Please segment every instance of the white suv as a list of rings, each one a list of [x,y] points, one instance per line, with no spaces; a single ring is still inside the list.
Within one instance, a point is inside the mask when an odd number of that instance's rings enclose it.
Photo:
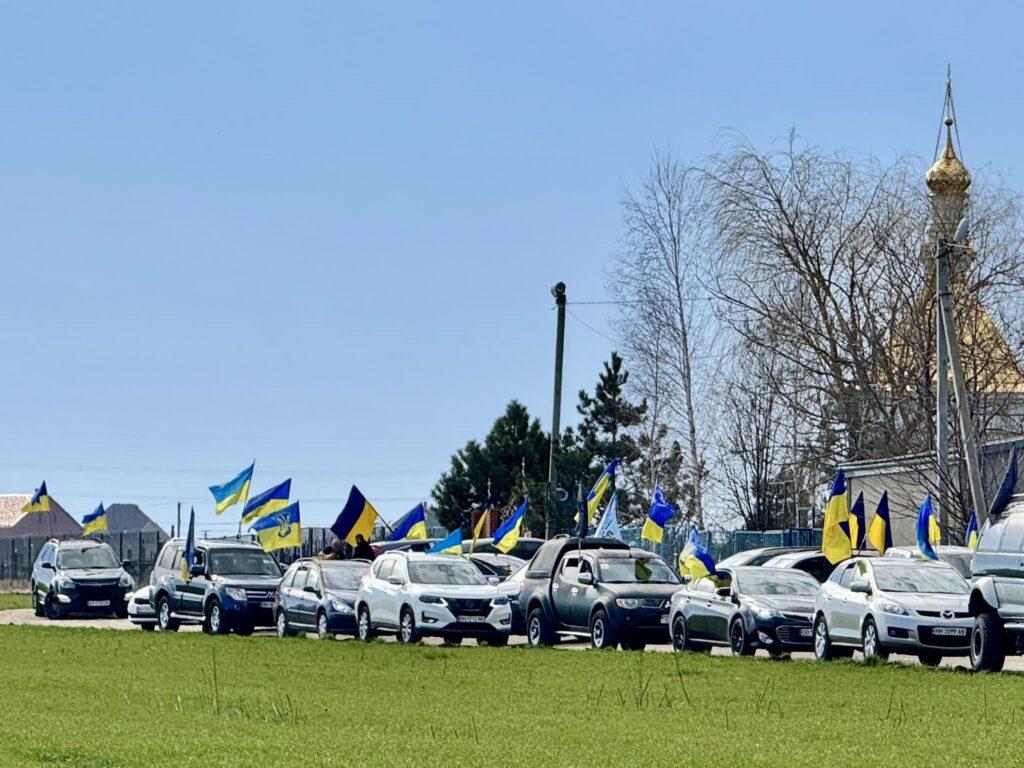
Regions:
[[[496,585],[496,579],[486,579],[474,565],[458,555],[429,554],[406,551],[393,551],[380,556],[362,579],[356,600],[358,638],[368,643],[376,633],[395,633],[402,643],[414,643],[424,636],[441,637],[450,642],[458,643],[465,637],[474,637],[491,645],[506,646],[511,629],[512,614],[509,600]]]

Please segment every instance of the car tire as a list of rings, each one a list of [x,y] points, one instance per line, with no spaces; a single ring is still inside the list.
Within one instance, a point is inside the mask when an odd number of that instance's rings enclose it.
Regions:
[[[408,645],[412,645],[418,643],[420,638],[418,627],[416,625],[414,612],[410,608],[406,607],[402,609],[400,616],[398,638],[401,643]]]
[[[328,626],[326,612],[320,609],[317,614],[317,637],[321,640],[335,639],[335,634],[329,631]]]
[[[170,600],[165,594],[157,600],[157,620],[159,631],[172,632],[176,632],[180,626],[180,622],[173,617],[170,605]]]
[[[357,617],[357,633],[358,637],[362,642],[367,643],[371,642],[374,638],[374,634],[369,609],[364,605],[359,607]]]
[[[535,606],[528,614],[526,630],[528,643],[533,647],[543,647],[552,645],[554,641],[554,634],[544,613],[543,609],[539,606]]]
[[[752,656],[756,652],[752,641],[749,637],[741,617],[736,617],[731,623],[729,629],[729,643],[732,654],[736,656]]]
[[[996,613],[990,611],[976,615],[971,637],[970,656],[972,666],[975,671],[983,671],[996,672],[1001,670],[1005,664],[1006,648],[1005,633],[1002,622]]]
[[[618,643],[618,631],[612,626],[607,613],[603,608],[600,608],[593,613],[590,623],[590,636],[592,649],[603,650],[614,649]]]
[[[44,604],[43,608],[45,617],[49,620],[59,620],[63,619],[65,615],[63,610],[60,606],[55,596],[52,592],[48,592],[44,599]]]
[[[277,636],[280,638],[294,637],[296,633],[291,629],[288,623],[286,614],[283,609],[279,609],[275,619],[275,625]]]
[[[870,615],[865,620],[862,627],[861,638],[861,648],[865,661],[877,659],[883,662],[888,660],[890,653],[883,643],[875,621]]]
[[[819,615],[816,619],[814,625],[814,632],[813,647],[815,659],[819,661],[830,661],[837,657],[836,649],[832,644],[828,631],[827,625],[823,616]]]
[[[203,631],[212,635],[224,635],[230,633],[230,627],[218,600],[215,598],[208,603],[204,614]]]
[[[685,619],[682,614],[677,614],[673,619],[670,628],[670,633],[671,643],[674,651],[679,652],[690,650],[690,644],[687,635]]]
[[[33,610],[36,617],[41,617],[45,616],[44,608],[42,603],[40,603],[36,584],[32,584],[30,593],[31,597]]]
[[[941,664],[943,657],[941,654],[933,652],[923,652],[918,654],[919,663],[923,666],[930,667],[936,667]]]

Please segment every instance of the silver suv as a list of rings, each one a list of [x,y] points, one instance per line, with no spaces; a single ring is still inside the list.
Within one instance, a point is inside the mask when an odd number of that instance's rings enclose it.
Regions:
[[[974,581],[970,596],[970,611],[974,619],[970,650],[972,666],[979,671],[997,671],[1002,668],[1007,654],[1016,655],[1021,653],[1024,640],[1024,500],[1015,497],[1002,514],[986,522],[982,529],[972,563]]]
[[[821,587],[815,600],[814,647],[815,657],[820,660],[850,655],[855,648],[862,650],[866,659],[874,657],[885,660],[891,652],[915,653],[923,665],[936,666],[945,655],[967,655],[972,621],[968,609],[969,585],[954,567],[939,562],[890,558],[858,558],[839,565]]]

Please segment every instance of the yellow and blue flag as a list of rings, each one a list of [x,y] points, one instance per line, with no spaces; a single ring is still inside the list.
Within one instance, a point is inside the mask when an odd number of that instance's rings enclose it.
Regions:
[[[31,499],[21,510],[24,513],[35,513],[50,512],[50,498],[48,494],[45,480],[35,492]]]
[[[370,541],[378,514],[376,510],[359,490],[353,485],[346,503],[331,529],[338,539],[346,542],[352,546],[356,545],[356,536],[361,534],[366,541]]]
[[[494,504],[494,498],[490,493],[483,503],[480,508],[480,514],[477,522],[473,530],[473,536],[470,548],[470,553],[474,552],[478,540],[482,534],[485,525],[489,517],[490,510]]]
[[[965,546],[972,550],[977,548],[979,537],[979,531],[976,514],[972,512],[971,516],[968,523],[965,535]]]
[[[1014,493],[1017,480],[1017,450],[1015,445],[1012,450],[1006,471],[1000,487],[990,506],[988,513],[988,518],[994,518],[999,516],[1011,500]]]
[[[880,555],[884,555],[887,550],[893,546],[892,533],[890,524],[887,491],[883,491],[867,534],[868,539]]]
[[[863,496],[863,491],[858,496],[851,509],[849,523],[851,545],[853,549],[862,550],[865,545],[865,540],[867,532],[867,527],[865,523],[865,508]]]
[[[82,521],[83,531],[83,535],[89,535],[93,533],[108,532],[108,526],[105,508],[101,502],[97,508],[91,513],[84,516]]]
[[[442,554],[461,555],[462,551],[462,532],[461,528],[457,528],[424,552],[427,554]]]
[[[923,556],[934,560],[939,560],[933,546],[940,541],[940,530],[936,520],[930,492],[919,509],[916,525],[917,542]]]
[[[283,509],[261,517],[249,528],[257,534],[262,549],[266,552],[287,548],[300,548],[302,543],[299,502],[296,501]]]
[[[290,488],[291,478],[248,500],[243,509],[241,523],[248,523],[283,509],[289,505]]]
[[[669,519],[675,515],[676,511],[671,505],[666,502],[660,487],[655,487],[654,496],[645,522],[641,532],[641,538],[656,543],[662,542],[664,533],[664,527]]]
[[[849,558],[852,554],[850,534],[849,511],[847,504],[845,477],[845,472],[841,468],[833,478],[829,498],[826,504],[822,535],[822,551],[831,564],[835,564]]]
[[[182,564],[182,579],[186,580],[191,578],[190,569],[196,562],[195,533],[195,516],[194,507],[191,507],[189,522],[183,553]]]
[[[498,527],[493,536],[493,545],[500,551],[506,554],[514,548],[518,542],[524,517],[527,510],[527,503],[525,499],[511,516]]]
[[[218,515],[235,504],[240,502],[245,503],[248,499],[251,481],[254,469],[254,462],[250,466],[224,485],[210,486],[209,489],[216,502],[215,510]]]
[[[390,542],[405,539],[427,539],[427,531],[424,504],[420,503],[397,522],[389,538]]]
[[[603,471],[595,483],[587,497],[587,518],[588,524],[592,522],[601,504],[606,493],[612,486],[615,477],[615,473],[620,461],[617,457],[611,461]],[[579,512],[573,517],[574,521],[579,522]]]
[[[681,576],[689,575],[693,581],[717,574],[715,561],[700,541],[699,534],[695,524],[691,522],[690,531],[687,542],[681,551],[678,560],[678,567]]]

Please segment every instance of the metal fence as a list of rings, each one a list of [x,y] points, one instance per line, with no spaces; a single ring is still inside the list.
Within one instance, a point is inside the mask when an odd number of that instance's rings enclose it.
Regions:
[[[723,530],[707,530],[699,532],[701,542],[717,562],[738,552],[763,547],[819,547],[821,543],[821,528],[790,528],[769,531]],[[669,525],[665,529],[663,540],[659,545],[640,539],[641,525],[622,527],[622,538],[627,544],[659,553],[669,564],[674,566],[680,552],[685,545],[689,534],[689,524]]]
[[[161,547],[168,537],[160,532],[123,532],[110,535],[102,534],[89,537],[108,543],[120,559],[129,562],[129,570],[137,584],[147,583],[154,563]],[[44,544],[52,538],[65,539],[73,537],[32,536],[28,537],[0,538],[0,582],[21,582],[30,580],[34,562]]]

